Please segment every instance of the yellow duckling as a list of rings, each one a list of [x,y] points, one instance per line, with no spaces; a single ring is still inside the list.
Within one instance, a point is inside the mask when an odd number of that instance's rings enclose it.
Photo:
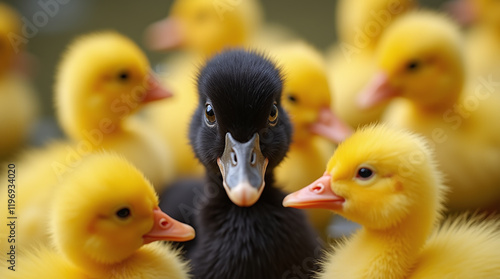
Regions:
[[[69,48],[59,67],[56,79],[55,94],[57,117],[65,133],[72,139],[80,145],[84,145],[89,151],[102,149],[111,150],[123,155],[144,173],[160,191],[165,182],[172,177],[175,172],[167,149],[153,129],[146,122],[127,118],[139,109],[143,104],[170,97],[171,93],[162,88],[151,72],[148,60],[142,51],[129,39],[119,34],[111,32],[105,32],[88,35],[76,40]]]
[[[335,147],[334,143],[340,142],[351,133],[351,129],[340,120],[330,109],[331,98],[328,80],[323,58],[314,48],[302,42],[297,42],[284,45],[275,49],[273,53],[284,72],[285,76],[282,104],[289,114],[293,127],[293,134],[292,143],[285,159],[276,169],[277,184],[283,186],[285,191],[290,192],[296,191],[317,178],[322,172],[320,171],[327,162]],[[330,213],[319,210],[313,210],[308,212],[311,220],[320,234],[325,235]]]
[[[438,226],[444,206],[444,195],[447,189],[443,182],[442,175],[424,138],[402,130],[392,129],[382,126],[369,126],[359,130],[350,138],[340,145],[331,159],[323,176],[307,187],[286,197],[283,205],[300,208],[320,208],[329,209],[351,220],[360,223],[363,227],[333,251],[324,261],[323,271],[318,278],[382,278],[386,279],[409,278],[500,278],[500,220],[485,220],[484,216],[466,214],[446,220],[442,226]]]
[[[65,176],[54,192],[50,221],[54,247],[45,244],[40,248],[32,250],[24,250],[19,256],[16,272],[3,267],[0,272],[2,278],[117,278],[187,278],[188,265],[180,260],[178,252],[169,245],[155,244],[147,244],[158,240],[177,241],[185,241],[193,239],[195,235],[194,229],[171,218],[159,209],[157,196],[152,186],[140,171],[122,157],[105,153],[97,153],[83,158],[79,166],[71,173]],[[21,243],[17,247],[23,247]]]
[[[57,115],[63,129],[72,140],[51,143],[43,149],[26,151],[19,159],[13,161],[20,173],[17,178],[18,192],[16,204],[16,216],[23,221],[23,226],[18,226],[17,237],[25,247],[47,238],[47,218],[45,212],[50,204],[53,186],[66,174],[72,172],[84,155],[104,149],[117,152],[125,157],[144,173],[157,189],[161,190],[165,183],[173,174],[173,167],[168,156],[168,151],[147,124],[134,119],[130,121],[126,118],[139,108],[143,103],[170,96],[169,92],[162,90],[151,75],[146,57],[132,41],[116,33],[109,32],[89,35],[77,40],[70,48],[59,67],[55,91]],[[1,205],[7,208],[6,191],[0,191]],[[0,211],[0,217],[4,217],[8,211]],[[7,181],[6,172],[2,176],[3,181]],[[6,243],[0,243],[0,251]],[[1,230],[0,237],[5,232]]]
[[[180,48],[186,52],[172,57],[165,62],[166,68],[164,78],[176,93],[174,97],[165,102],[159,102],[151,106],[147,111],[148,122],[152,124],[172,150],[175,159],[178,176],[200,176],[203,172],[203,168],[196,158],[189,143],[188,134],[189,122],[198,102],[195,82],[198,66],[203,64],[203,60],[226,48],[239,47],[249,44],[261,22],[261,9],[257,0],[249,0],[236,2],[222,0],[218,1],[206,0],[177,0],[173,4],[167,18],[151,25],[146,34],[148,43],[151,48],[158,50],[168,50],[174,48]]]
[[[398,97],[402,97],[400,101],[393,104],[383,119],[388,122],[399,127],[404,127],[427,136],[436,147],[438,161],[447,178],[447,183],[451,188],[448,205],[451,210],[457,210],[498,207],[500,200],[500,174],[497,170],[500,160],[500,130],[495,128],[499,125],[498,108],[500,104],[500,95],[495,92],[494,84],[485,84],[468,93],[462,93],[465,76],[460,33],[455,24],[443,16],[428,12],[417,12],[399,20],[388,30],[381,41],[377,59],[378,73],[359,100],[360,107],[368,107]]]
[[[339,41],[328,53],[328,63],[329,77],[334,88],[332,107],[337,114],[353,128],[379,120],[386,107],[385,103],[369,109],[361,109],[357,107],[356,102],[359,93],[370,79],[374,72],[373,64],[376,46],[385,30],[397,18],[405,14],[416,6],[416,1],[406,0],[402,1],[384,0],[369,1],[359,0],[343,0],[338,2],[337,15],[337,22]]]
[[[14,154],[26,141],[36,117],[38,108],[34,90],[29,84],[26,78],[14,70],[15,65],[20,58],[22,49],[21,45],[13,44],[11,40],[15,39],[15,35],[21,34],[21,22],[18,13],[3,3],[0,3],[0,135],[0,160]]]

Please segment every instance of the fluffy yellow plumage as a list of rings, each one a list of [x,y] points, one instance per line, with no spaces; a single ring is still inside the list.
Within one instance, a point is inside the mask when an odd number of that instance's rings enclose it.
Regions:
[[[332,108],[337,112],[340,117],[353,127],[356,127],[379,120],[387,106],[383,104],[368,109],[359,109],[356,104],[357,96],[369,80],[374,71],[373,65],[376,46],[385,30],[394,20],[412,10],[415,6],[415,1],[407,0],[402,1],[382,0],[371,1],[355,0],[344,0],[339,2],[336,15],[339,43],[329,51],[328,62],[329,77],[334,88]]]
[[[381,125],[367,127],[358,131],[350,138],[340,145],[328,164],[324,176],[305,188],[286,197],[284,201],[285,206],[304,208],[322,208],[329,209],[349,219],[360,223],[363,227],[326,257],[324,264],[324,269],[318,278],[477,278],[496,278],[500,276],[500,220],[479,215],[467,214],[447,219],[442,226],[438,226],[444,206],[444,196],[447,189],[443,182],[442,174],[439,170],[425,139],[409,132]]]
[[[500,103],[500,95],[497,88],[486,79],[469,92],[463,90],[466,76],[461,48],[461,38],[457,27],[449,20],[442,16],[428,12],[420,12],[409,15],[394,23],[382,38],[377,57],[378,74],[359,100],[361,106],[367,106],[398,97],[402,99],[392,105],[383,120],[399,127],[404,127],[427,136],[436,147],[437,158],[451,188],[448,205],[451,210],[456,210],[497,207],[500,200],[500,175],[497,170],[500,160],[500,131],[494,127],[498,126],[498,107]]]
[[[3,278],[70,278],[187,278],[187,265],[178,258],[178,253],[168,245],[147,244],[157,240],[167,240],[184,241],[194,238],[194,229],[172,219],[159,210],[157,196],[152,186],[140,172],[122,157],[105,153],[99,153],[85,157],[71,174],[66,175],[56,187],[51,208],[51,229],[55,248],[46,245],[32,251],[24,250],[19,257],[19,265],[16,272],[2,268]]]
[[[15,65],[20,58],[22,50],[21,46],[13,44],[16,35],[21,33],[21,25],[20,16],[13,10],[5,4],[0,3],[0,135],[0,159],[4,159],[9,156],[14,154],[26,141],[36,117],[38,108],[34,90],[29,84],[28,80],[19,73],[14,70]]]

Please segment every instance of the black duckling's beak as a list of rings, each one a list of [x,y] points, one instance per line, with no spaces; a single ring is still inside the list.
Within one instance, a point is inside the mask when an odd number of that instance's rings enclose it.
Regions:
[[[248,207],[253,205],[259,198],[264,188],[265,184],[264,177],[268,163],[268,159],[264,157],[260,149],[259,135],[256,132],[251,139],[244,143],[240,143],[233,138],[229,132],[225,137],[225,147],[223,155],[217,160],[223,179],[223,185],[231,201],[237,205],[243,207]]]

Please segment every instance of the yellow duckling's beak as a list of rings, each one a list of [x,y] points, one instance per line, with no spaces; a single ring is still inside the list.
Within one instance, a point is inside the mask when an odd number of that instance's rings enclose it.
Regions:
[[[153,228],[148,233],[143,236],[144,244],[147,244],[152,242],[161,240],[168,241],[176,241],[180,242],[185,241],[189,241],[195,237],[195,231],[191,226],[187,225],[175,220],[162,211],[158,208],[153,209],[154,217],[154,221]]]
[[[306,187],[298,191],[292,193],[286,196],[283,201],[283,207],[291,207],[304,209],[307,208],[317,208],[334,210],[336,211],[341,210],[345,199],[334,193],[330,187],[332,178],[331,175],[325,172],[325,174],[321,177]]]
[[[372,79],[367,85],[361,93],[359,94],[357,102],[359,107],[362,109],[368,109],[388,101],[391,99],[401,95],[400,90],[395,86],[390,83],[390,80],[387,74],[383,72],[378,72],[380,73],[375,74]]]
[[[161,20],[150,25],[146,31],[146,42],[150,49],[158,51],[163,51],[170,50],[181,47],[185,43],[185,38],[181,22],[177,19],[172,17],[168,17],[168,18]]]
[[[323,108],[319,113],[318,120],[313,124],[309,128],[311,132],[317,134],[330,140],[335,143],[339,143],[343,141],[353,133],[353,129],[336,115],[330,108]]]
[[[149,73],[146,89],[143,98],[141,99],[141,103],[145,104],[151,102],[168,98],[173,96],[172,92],[161,85],[157,78],[155,77],[153,73],[151,73],[150,75]]]

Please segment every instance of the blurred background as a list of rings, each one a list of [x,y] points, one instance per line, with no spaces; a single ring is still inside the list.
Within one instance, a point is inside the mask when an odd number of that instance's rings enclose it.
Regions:
[[[42,115],[49,118],[53,115],[52,92],[55,69],[62,53],[67,45],[77,36],[93,31],[109,29],[120,32],[136,41],[145,51],[153,66],[159,63],[169,54],[151,51],[146,48],[143,39],[143,33],[147,26],[152,23],[166,17],[173,0],[148,0],[139,2],[134,0],[111,1],[85,0],[10,0],[4,2],[17,9],[23,17],[23,21],[33,24],[34,20],[44,24],[44,17],[36,18],[37,12],[44,11],[40,3],[60,3],[57,12],[48,16],[45,24],[38,28],[34,25],[34,32],[27,45],[27,50],[36,57],[37,67],[34,76],[34,85],[39,93],[42,104]],[[336,0],[317,0],[313,1],[293,0],[270,0],[261,2],[264,9],[264,16],[266,22],[282,25],[321,50],[325,50],[335,42],[336,36],[334,27]],[[445,0],[419,0],[421,6],[431,8],[441,8]]]

